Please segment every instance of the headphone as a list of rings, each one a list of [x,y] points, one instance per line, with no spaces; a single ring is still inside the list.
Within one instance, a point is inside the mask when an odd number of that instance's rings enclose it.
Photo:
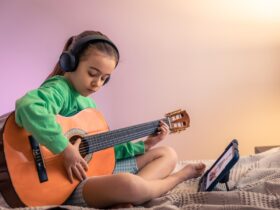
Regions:
[[[115,44],[109,39],[101,35],[90,35],[83,37],[77,41],[71,49],[67,51],[63,51],[59,59],[59,64],[61,68],[64,72],[71,72],[75,71],[78,65],[79,61],[79,53],[81,53],[83,49],[89,45],[89,44],[99,42],[103,42],[107,43],[114,48],[117,53],[118,59],[119,57],[119,52]],[[109,81],[110,77],[109,77],[105,80],[103,85],[107,83]]]

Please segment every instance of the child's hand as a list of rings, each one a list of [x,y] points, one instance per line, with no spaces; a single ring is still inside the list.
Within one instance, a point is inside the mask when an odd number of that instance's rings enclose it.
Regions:
[[[62,153],[64,160],[64,166],[67,172],[68,176],[69,179],[72,184],[73,180],[73,173],[77,179],[81,181],[87,177],[86,172],[84,172],[88,170],[88,166],[87,163],[80,154],[79,151],[79,146],[81,142],[81,139],[78,139],[73,146],[70,142],[64,151]]]
[[[169,128],[167,124],[162,121],[160,121],[160,126],[158,130],[159,130],[155,136],[154,134],[149,136],[148,137],[144,142],[145,146],[145,151],[147,151],[152,147],[164,139],[169,132]]]

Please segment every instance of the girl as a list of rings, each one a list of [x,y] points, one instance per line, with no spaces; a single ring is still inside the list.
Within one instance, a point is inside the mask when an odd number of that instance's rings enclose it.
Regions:
[[[44,145],[51,151],[56,154],[61,153],[63,157],[64,163],[70,182],[77,178],[81,182],[66,203],[72,205],[90,206],[97,208],[104,208],[109,206],[127,203],[138,205],[163,194],[170,190],[179,183],[188,179],[200,176],[205,169],[205,165],[201,163],[188,165],[176,173],[171,174],[176,164],[177,156],[174,150],[169,147],[157,147],[152,149],[156,144],[165,138],[169,130],[167,125],[163,122],[160,123],[159,132],[155,135],[150,136],[144,141],[140,141],[136,143],[127,143],[115,146],[116,166],[113,175],[100,176],[96,177],[87,177],[86,174],[88,167],[87,163],[80,154],[78,150],[81,139],[72,144],[68,140],[63,134],[60,125],[56,122],[55,117],[58,114],[64,116],[71,116],[86,108],[96,108],[95,102],[87,96],[99,90],[103,85],[109,81],[111,75],[119,62],[119,53],[117,47],[104,35],[99,32],[90,31],[86,31],[76,36],[70,38],[65,45],[64,50],[54,70],[43,84],[39,88],[29,92],[16,102],[16,123],[30,132],[38,140],[40,144]]]

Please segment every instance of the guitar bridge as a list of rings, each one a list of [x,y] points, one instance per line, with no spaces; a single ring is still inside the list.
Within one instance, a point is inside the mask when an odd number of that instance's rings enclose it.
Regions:
[[[47,175],[45,165],[42,156],[39,144],[33,137],[34,136],[29,136],[29,139],[32,151],[33,156],[37,171],[40,183],[44,182],[48,180],[48,176]]]

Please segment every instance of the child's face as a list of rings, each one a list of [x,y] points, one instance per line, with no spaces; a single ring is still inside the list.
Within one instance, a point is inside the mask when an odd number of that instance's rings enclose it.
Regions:
[[[93,93],[99,90],[103,86],[104,82],[111,74],[115,68],[116,62],[114,58],[99,51],[93,48],[94,49],[90,49],[84,59],[80,60],[79,64],[77,68],[74,72],[69,72],[65,73],[65,77],[72,83],[77,92],[84,96],[88,96]]]

